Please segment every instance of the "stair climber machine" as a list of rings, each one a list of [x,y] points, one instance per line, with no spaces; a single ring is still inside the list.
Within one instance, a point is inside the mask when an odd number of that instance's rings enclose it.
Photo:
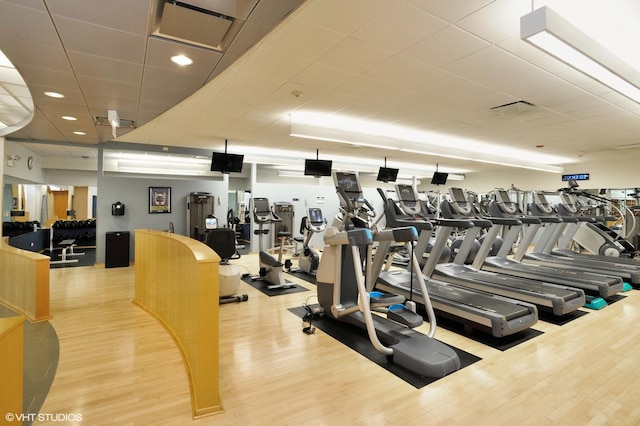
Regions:
[[[320,255],[318,251],[311,246],[310,242],[314,234],[318,234],[325,231],[327,223],[320,208],[308,208],[307,212],[307,216],[303,217],[301,221],[300,233],[302,234],[302,250],[298,258],[298,268],[288,268],[290,272],[303,272],[315,276],[316,274],[320,259]]]
[[[607,222],[611,222],[616,220],[616,216],[604,215],[584,215],[593,217],[594,222],[581,222],[580,226],[576,227],[572,240],[589,253],[614,257],[632,258],[636,257],[638,253],[637,249],[630,241],[623,237],[617,232],[606,225]],[[576,211],[571,207],[571,214],[576,214],[578,205],[578,200],[580,196],[601,203],[602,206],[612,205],[611,200],[590,193],[586,191],[578,190],[578,185],[575,181],[571,180],[568,188],[564,188],[560,190],[568,195]],[[562,216],[561,206],[558,206],[558,211]],[[617,209],[620,215],[625,216],[620,210],[613,206]],[[635,216],[632,213],[629,217],[635,220]]]
[[[547,217],[550,224],[540,233],[538,227],[525,234],[523,243],[513,257],[517,260],[555,266],[565,269],[582,271],[617,277],[624,281],[622,285],[611,286],[609,294],[600,296],[604,298],[612,296],[617,292],[629,290],[633,286],[640,286],[640,268],[637,261],[630,259],[582,253],[567,249],[571,237],[571,226],[575,228],[580,220],[587,221],[591,219],[582,216],[568,215],[569,208],[563,210],[564,215],[560,215],[548,202],[544,194],[537,192],[533,192],[533,201],[529,205],[529,211],[531,215]],[[538,240],[533,250],[529,252],[525,250],[537,236]],[[566,235],[562,235],[566,229]]]
[[[273,213],[267,198],[253,197],[253,210],[254,222],[258,225],[258,229],[254,230],[254,234],[259,236],[259,276],[252,276],[252,280],[262,279],[268,283],[267,286],[268,290],[294,288],[295,284],[285,280],[284,275],[283,268],[290,268],[290,259],[283,263],[282,262],[284,240],[286,235],[277,235],[280,242],[278,259],[265,250],[263,244],[264,237],[269,233],[269,229],[265,229],[265,225],[269,225],[279,222],[280,218]]]
[[[413,243],[418,237],[415,228],[411,227],[378,232],[375,237],[369,228],[359,228],[341,231],[335,227],[329,227],[325,233],[325,245],[317,274],[317,284],[318,300],[326,315],[330,318],[360,327],[365,329],[374,348],[400,366],[425,377],[440,378],[458,370],[461,365],[459,357],[455,351],[446,345],[434,339],[436,328],[436,321],[424,281],[418,273],[418,285],[422,290],[425,298],[430,331],[426,335],[413,330],[423,324],[423,318],[404,305],[404,297],[380,292],[368,292],[366,288],[369,281],[376,278],[371,273],[372,244],[374,240],[380,241],[389,240]],[[356,217],[359,213],[341,187],[339,191],[341,202],[350,216]],[[379,311],[386,313],[386,318],[372,312]],[[417,267],[417,261],[414,256],[412,263]],[[346,223],[351,218],[344,218]]]
[[[537,321],[537,309],[533,304],[459,286],[442,281],[423,276],[430,300],[438,317],[444,317],[463,325],[468,333],[474,330],[490,333],[493,337],[501,337],[513,335],[534,325]],[[391,269],[388,257],[390,242],[386,241],[379,243],[373,262],[373,275],[378,277],[374,288],[402,295],[409,300],[414,300],[424,305],[426,301],[419,287],[414,284],[419,281],[411,269]],[[386,197],[382,190],[377,189],[385,201],[385,214],[387,228],[414,226],[419,233],[419,242],[432,234],[432,223],[422,216],[404,214],[392,199]],[[415,189],[409,186],[397,191],[401,196],[401,204],[412,206],[418,201]],[[443,244],[439,247],[433,246],[430,255],[440,257],[440,251],[447,246]],[[412,245],[406,249],[408,253],[414,252],[416,258],[422,253]],[[435,222],[442,224],[460,222],[442,219]],[[473,226],[470,221],[467,226]]]
[[[622,289],[622,280],[617,277],[577,270],[570,270],[556,266],[549,266],[539,263],[527,263],[508,256],[524,228],[524,237],[519,246],[527,246],[531,243],[526,241],[528,234],[537,230],[543,222],[549,220],[547,217],[529,216],[525,215],[517,204],[510,199],[508,193],[503,189],[496,189],[493,193],[493,197],[488,206],[489,213],[494,217],[517,219],[521,224],[508,226],[503,245],[496,255],[485,257],[473,265],[488,271],[498,272],[519,277],[543,280],[562,285],[567,285],[581,289],[585,292],[586,308],[600,309],[608,305],[603,298]],[[498,230],[489,231],[488,238],[492,238]]]
[[[514,225],[520,221],[510,218],[477,218],[473,216],[473,210],[462,188],[450,187],[447,199],[441,203],[441,213],[444,218],[470,222],[474,225],[466,230],[465,238],[453,262],[445,264],[436,264],[435,259],[428,259],[423,271],[427,275],[447,282],[528,302],[536,305],[538,309],[549,312],[556,316],[562,316],[574,311],[583,306],[585,302],[585,295],[583,291],[574,287],[559,285],[548,282],[511,276],[500,273],[486,271],[465,263],[474,241],[483,229],[488,229],[494,225]],[[449,223],[438,227],[436,241],[448,238],[453,228]],[[486,256],[494,243],[489,239],[485,239],[476,258]]]

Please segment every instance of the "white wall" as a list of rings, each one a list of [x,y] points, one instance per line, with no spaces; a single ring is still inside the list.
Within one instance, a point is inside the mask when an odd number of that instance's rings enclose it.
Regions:
[[[460,182],[449,182],[447,186],[460,186],[466,189],[481,193],[497,188],[509,188],[512,184],[523,190],[546,190],[553,191],[566,186],[566,182],[562,182],[560,174],[538,172],[530,170],[513,168],[505,171],[476,173],[469,174],[465,180]],[[591,179],[578,182],[581,189],[595,189],[606,188],[611,189],[640,187],[640,177],[636,171],[640,155],[630,153],[630,159],[624,162],[617,162],[603,161],[583,164],[579,166],[566,166],[563,174],[589,173]]]

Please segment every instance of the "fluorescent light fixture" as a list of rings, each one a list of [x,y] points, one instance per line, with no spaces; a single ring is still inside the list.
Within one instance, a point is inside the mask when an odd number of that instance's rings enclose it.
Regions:
[[[70,116],[62,116],[61,118],[68,121],[76,121],[77,119],[76,117]]]
[[[86,132],[78,131],[74,131],[73,134],[78,135],[86,135]]]
[[[414,128],[409,128],[392,124],[352,118],[330,114],[299,112],[290,114],[290,136],[349,144],[359,146],[449,158],[557,173],[562,173],[563,169],[556,164],[573,162],[572,159],[509,147],[457,136]],[[419,165],[413,164],[411,169],[420,169]]]
[[[181,66],[184,66],[189,65],[193,63],[193,60],[186,56],[181,54],[182,55],[176,55],[171,57],[171,61]]]
[[[48,97],[57,98],[62,98],[66,97],[62,94],[56,92],[48,91],[43,93]]]
[[[520,18],[521,39],[540,49],[577,70],[634,101],[640,104],[640,89],[634,81],[638,81],[638,72],[611,52],[550,9],[544,6]]]

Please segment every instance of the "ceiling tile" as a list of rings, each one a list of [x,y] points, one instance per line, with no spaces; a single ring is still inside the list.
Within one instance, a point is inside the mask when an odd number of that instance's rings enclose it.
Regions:
[[[446,27],[447,22],[428,13],[406,2],[396,2],[386,8],[352,33],[351,37],[371,44],[380,46],[395,52],[401,52],[430,35]]]
[[[95,2],[88,8],[86,0],[46,0],[46,3],[51,13],[55,17],[63,17],[96,25],[143,36],[149,35],[150,14],[153,3],[157,0],[119,0],[99,1]]]

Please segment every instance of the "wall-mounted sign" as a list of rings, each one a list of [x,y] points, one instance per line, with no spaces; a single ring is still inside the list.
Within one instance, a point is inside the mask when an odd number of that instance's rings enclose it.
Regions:
[[[581,173],[579,174],[566,174],[562,175],[562,181],[567,181],[571,180],[578,181],[589,180],[589,173]]]

